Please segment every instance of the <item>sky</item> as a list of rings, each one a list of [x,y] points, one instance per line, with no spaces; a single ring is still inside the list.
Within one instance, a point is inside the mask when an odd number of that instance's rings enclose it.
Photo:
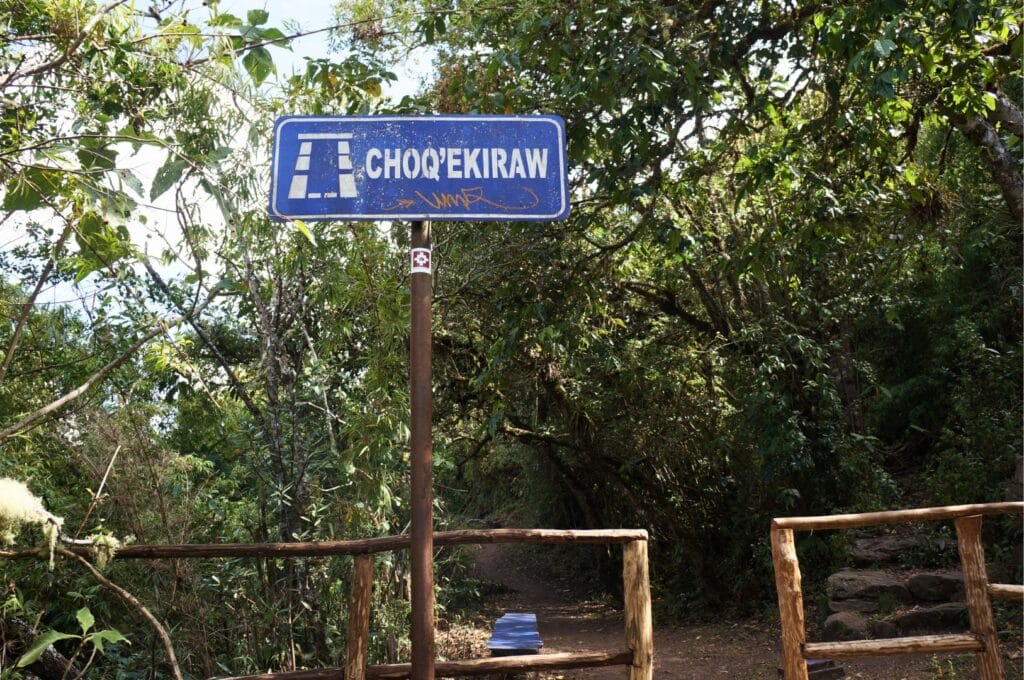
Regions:
[[[333,12],[334,2],[327,0],[220,0],[219,9],[244,19],[247,10],[264,9],[270,13],[269,25],[284,29],[283,22],[288,21],[296,23],[301,30],[313,30],[331,25],[334,21]],[[396,99],[415,93],[431,69],[430,53],[415,51],[394,70],[399,80],[384,88],[384,94]],[[304,68],[304,57],[311,58],[329,56],[326,32],[297,39],[292,44],[292,51],[277,49],[272,52],[281,74]]]

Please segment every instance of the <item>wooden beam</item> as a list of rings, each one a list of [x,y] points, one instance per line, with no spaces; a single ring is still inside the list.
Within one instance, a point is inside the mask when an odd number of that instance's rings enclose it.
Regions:
[[[630,671],[630,680],[653,680],[654,666],[654,654],[652,612],[648,560],[647,540],[637,540],[623,545],[623,569],[626,635],[627,643],[633,652],[633,658]]]
[[[435,672],[437,677],[455,677],[504,673],[592,668],[612,666],[627,666],[632,664],[634,655],[631,649],[615,651],[530,655],[486,658],[436,663]],[[221,680],[345,680],[344,670],[339,667],[315,670],[283,672],[231,677]],[[400,680],[410,678],[411,664],[391,664],[366,667],[367,680]]]
[[[992,515],[1024,512],[1024,502],[1005,502],[999,503],[947,506],[892,511],[824,516],[777,518],[772,523],[780,528],[802,531],[857,528],[886,524],[891,524],[950,519],[974,515]]]
[[[782,632],[782,660],[784,680],[808,680],[808,667],[801,650],[806,638],[802,591],[801,575],[795,545],[794,532],[789,529],[780,529],[773,523],[771,530],[771,541]]]
[[[803,645],[802,654],[805,659],[814,658],[843,658],[867,656],[881,656],[926,653],[955,652],[977,652],[984,649],[984,645],[978,637],[972,634],[950,634],[946,635],[933,635],[886,639],[807,643]]]
[[[130,545],[117,549],[115,559],[212,558],[246,557],[287,558],[369,554],[408,549],[411,543],[409,534],[356,540],[305,542],[184,544]],[[433,546],[504,543],[558,544],[616,544],[639,540],[646,541],[648,536],[645,530],[616,529],[611,530],[494,529],[490,530],[463,530],[434,533]],[[0,549],[0,559],[38,559],[41,552],[36,548]],[[69,546],[70,550],[84,556],[91,555],[90,548]]]
[[[349,613],[345,675],[348,680],[365,680],[368,657],[369,629],[374,567],[372,555],[357,555],[354,560],[354,571],[349,600]]]
[[[981,537],[982,515],[974,515],[958,518],[955,522],[964,581],[966,599],[972,633],[982,641],[984,648],[976,653],[978,669],[981,680],[1003,680],[1004,676],[999,644],[988,589],[988,579]]]
[[[410,641],[411,645],[412,677],[416,680],[435,680],[435,609],[433,546],[432,413],[432,267],[415,267],[414,256],[418,250],[429,257],[432,246],[430,221],[411,221],[410,326],[409,342],[410,440],[410,492],[408,505],[411,517],[410,579],[411,583]]]
[[[990,584],[988,586],[988,591],[990,598],[1015,601],[1024,601],[1024,585],[1006,584]]]

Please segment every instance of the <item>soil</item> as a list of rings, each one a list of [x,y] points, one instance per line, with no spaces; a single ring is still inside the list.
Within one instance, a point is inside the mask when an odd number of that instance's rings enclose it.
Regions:
[[[472,549],[476,575],[485,596],[482,610],[464,619],[439,621],[438,652],[449,659],[489,656],[486,647],[492,622],[506,611],[536,612],[544,653],[622,649],[625,645],[623,613],[605,597],[595,595],[584,572],[567,574],[562,560],[558,573],[526,546],[482,545]],[[778,624],[752,620],[686,625],[661,625],[655,617],[655,679],[710,680],[725,678],[748,680],[778,680],[779,636]],[[972,657],[960,655],[915,655],[839,661],[849,678],[884,680],[967,680],[977,677]],[[623,666],[532,674],[528,677],[549,680],[622,680],[629,675]],[[1021,678],[1020,649],[1008,650],[1007,679]]]

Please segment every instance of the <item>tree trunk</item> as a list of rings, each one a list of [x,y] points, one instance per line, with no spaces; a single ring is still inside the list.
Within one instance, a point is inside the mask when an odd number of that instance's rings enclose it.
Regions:
[[[991,174],[1018,225],[1024,224],[1024,183],[1017,160],[1009,151],[991,123],[979,116],[975,116],[964,120],[957,121],[957,127],[974,145],[980,148],[988,163]]]

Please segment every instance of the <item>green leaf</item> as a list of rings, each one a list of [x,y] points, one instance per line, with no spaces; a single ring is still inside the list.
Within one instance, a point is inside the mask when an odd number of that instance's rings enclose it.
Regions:
[[[183,160],[169,158],[161,168],[156,173],[150,193],[150,199],[154,200],[164,193],[176,183],[181,177],[183,172],[189,164]]]
[[[316,246],[316,242],[314,237],[307,224],[301,220],[293,220],[293,223],[295,226],[306,238],[313,246]]]
[[[817,29],[821,29],[825,24],[826,19],[824,14],[818,11],[813,17],[813,24]]]
[[[874,40],[872,46],[876,54],[884,58],[889,56],[896,47],[896,44],[892,41],[888,39]]]
[[[210,195],[215,198],[218,205],[225,220],[230,221],[233,215],[232,208],[225,199],[222,191],[216,186],[204,178],[200,180],[200,186]]]
[[[255,29],[254,32],[259,36],[261,40],[270,41],[283,41],[281,42],[271,43],[275,46],[291,50],[291,45],[285,41],[287,37],[282,31],[276,28],[267,28],[265,29]]]
[[[904,169],[903,173],[906,180],[911,186],[917,185],[918,175],[918,171],[913,165],[909,165]]]
[[[8,186],[4,197],[3,206],[4,211],[27,210],[33,210],[39,208],[42,204],[42,197],[35,187],[22,176],[20,176],[12,181]]]
[[[84,148],[77,151],[77,156],[82,164],[82,167],[87,170],[96,168],[111,169],[115,168],[115,161],[117,154],[116,149],[104,148]]]
[[[986,107],[991,111],[996,110],[997,106],[997,100],[994,94],[990,92],[984,92],[982,96]]]
[[[220,147],[210,152],[207,156],[207,161],[215,164],[224,160],[230,156],[233,151],[232,147]]]
[[[5,211],[24,210],[33,210],[43,206],[45,198],[53,197],[58,191],[60,182],[60,173],[34,168],[30,168],[12,179],[8,185],[2,206]]]
[[[100,214],[89,210],[80,217],[74,237],[80,249],[73,261],[77,270],[75,283],[80,282],[91,273],[111,266],[120,260],[132,256],[135,252],[127,229],[122,225],[113,228]]]
[[[38,660],[45,650],[52,644],[57,641],[67,639],[77,639],[81,637],[77,635],[63,633],[56,631],[50,630],[38,637],[17,662],[16,667],[22,668],[31,664]]]
[[[258,47],[248,51],[242,61],[245,68],[257,86],[261,84],[270,74],[274,69],[273,60],[268,50],[263,47]]]
[[[78,243],[80,249],[85,249],[89,248],[89,242],[103,232],[104,220],[99,214],[93,211],[86,211],[79,219],[78,225],[75,231],[75,238]]]
[[[202,47],[203,43],[203,39],[201,31],[198,26],[190,24],[180,25],[175,26],[175,31],[184,35],[185,38],[193,48],[198,49]]]
[[[105,654],[105,644],[112,644],[120,642],[124,642],[130,645],[130,641],[118,631],[114,629],[105,629],[94,633],[86,637],[87,641],[92,643],[98,651]]]
[[[258,26],[265,23],[269,18],[269,12],[261,9],[256,9],[247,11],[247,23],[253,26]]]
[[[140,197],[144,197],[145,195],[143,186],[141,180],[132,172],[126,169],[120,169],[117,173],[121,180],[131,188],[134,193]]]
[[[222,27],[231,27],[241,25],[241,19],[229,13],[223,13],[211,18],[208,22],[210,26]]]
[[[84,607],[77,611],[76,616],[82,630],[83,634],[87,633],[95,624],[95,619],[88,607]]]
[[[931,53],[926,51],[920,54],[920,60],[925,74],[930,76],[934,74],[935,70],[935,58]]]

